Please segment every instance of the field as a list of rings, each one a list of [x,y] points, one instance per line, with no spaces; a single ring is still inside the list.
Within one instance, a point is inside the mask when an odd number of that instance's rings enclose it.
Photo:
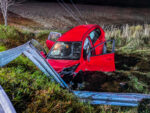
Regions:
[[[115,57],[116,67],[116,71],[112,73],[105,73],[99,72],[91,73],[87,72],[87,81],[85,81],[85,87],[80,90],[85,90],[105,92],[127,92],[146,93],[150,93],[150,52],[150,25],[145,23],[149,23],[149,18],[148,14],[150,11],[149,9],[140,9],[137,14],[137,9],[126,9],[114,7],[111,11],[113,12],[109,16],[110,11],[106,10],[108,7],[90,6],[85,10],[86,5],[80,5],[81,11],[87,19],[88,23],[94,23],[102,25],[106,33],[106,39],[116,39],[116,53]],[[52,83],[49,78],[46,78],[28,59],[22,56],[3,68],[0,69],[0,80],[1,84],[9,96],[18,113],[23,112],[41,113],[66,112],[77,112],[98,113],[100,112],[105,113],[137,113],[137,108],[124,107],[108,106],[93,106],[79,102],[73,95],[69,93],[65,90],[61,89],[59,85]],[[0,51],[2,51],[22,44],[33,38],[37,40],[46,48],[45,41],[47,39],[48,33],[52,30],[59,31],[63,33],[68,29],[78,24],[69,16],[65,17],[65,13],[60,12],[60,8],[55,4],[41,4],[40,6],[46,6],[41,9],[38,3],[34,3],[30,6],[27,2],[27,4],[23,6],[17,6],[17,8],[12,7],[9,13],[10,16],[9,21],[10,26],[6,27],[0,24]],[[46,14],[51,8],[56,10],[51,10],[52,12],[46,15]],[[89,14],[93,14],[91,17],[87,18]],[[125,15],[120,15],[123,11]],[[122,88],[121,83],[125,84]],[[97,13],[101,11],[104,13]],[[21,10],[17,10],[18,7]]]
[[[104,25],[108,25],[110,26],[112,25],[119,26],[127,24],[133,25],[142,24],[146,24],[150,23],[150,8],[137,8],[123,7],[125,8],[119,7],[104,6],[90,5],[77,5],[77,9],[78,7],[80,11],[82,16],[79,15],[77,11],[76,10],[74,16],[79,18],[84,21],[84,25],[86,20],[88,24],[98,24],[102,26]],[[45,3],[39,2],[41,3],[36,2],[30,3],[32,2],[13,7],[9,10],[16,14],[21,15],[22,17],[31,19],[38,23],[39,23],[44,26],[44,28],[56,30],[67,30],[79,24],[79,23],[72,18],[70,14],[69,14],[57,3]],[[71,4],[67,4],[72,8],[73,9],[72,5]]]

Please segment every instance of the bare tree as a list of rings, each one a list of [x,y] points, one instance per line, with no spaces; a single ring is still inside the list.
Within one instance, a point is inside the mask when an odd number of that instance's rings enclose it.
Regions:
[[[4,19],[5,25],[5,26],[9,25],[7,23],[8,13],[7,15],[8,11],[8,8],[13,5],[15,4],[15,0],[0,0],[0,6],[2,14]]]
[[[5,25],[6,27],[8,25],[7,21],[8,15],[8,10],[10,6],[19,4],[23,2],[25,2],[25,0],[17,0],[19,1],[15,0],[0,0],[0,8],[4,19]]]

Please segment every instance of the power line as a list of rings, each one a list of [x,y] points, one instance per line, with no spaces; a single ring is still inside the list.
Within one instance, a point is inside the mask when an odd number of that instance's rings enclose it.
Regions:
[[[79,9],[78,10],[78,6],[77,8],[76,6],[73,1],[74,0],[70,0],[70,1],[75,9],[76,9],[80,16],[81,18],[82,16],[82,15]]]
[[[70,2],[71,2],[73,6],[76,10],[80,16],[84,21],[85,24],[87,24],[87,21],[83,18],[82,17],[81,11],[79,9],[75,4],[73,1],[74,0],[70,0]]]
[[[81,25],[82,23],[81,19],[76,16],[74,15],[76,15],[72,9],[63,1],[65,0],[61,0],[65,7],[68,8],[68,9],[72,14],[78,21]]]
[[[80,24],[82,24],[82,22],[80,18],[74,16],[75,14],[71,8],[62,0],[61,1],[60,3],[60,0],[57,0],[57,2],[61,5],[59,6],[63,7],[66,11],[67,12]]]

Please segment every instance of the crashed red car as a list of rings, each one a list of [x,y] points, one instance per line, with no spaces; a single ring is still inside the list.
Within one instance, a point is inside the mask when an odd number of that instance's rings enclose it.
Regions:
[[[52,35],[49,38],[46,42],[47,46],[50,50],[48,54],[45,54],[41,52],[42,56],[44,56],[48,62],[61,76],[61,77],[68,76],[74,77],[80,72],[91,71],[95,71],[110,72],[115,71],[114,52],[114,41],[112,40],[105,41],[105,34],[102,28],[98,25],[81,25],[72,29],[65,33],[61,36],[61,34],[57,33],[55,34],[59,37],[55,42],[51,40]],[[106,46],[107,42],[111,42],[112,41],[113,42],[112,51],[109,53],[107,53],[107,49]]]

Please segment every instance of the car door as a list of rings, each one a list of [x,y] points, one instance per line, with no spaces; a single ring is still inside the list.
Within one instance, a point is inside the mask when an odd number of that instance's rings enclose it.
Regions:
[[[85,71],[95,71],[110,72],[115,71],[115,67],[114,54],[114,45],[113,43],[112,50],[112,51],[108,53],[106,50],[102,50],[107,52],[103,53],[105,54],[93,55],[91,54],[93,53],[89,53],[85,54],[88,56],[85,56],[84,55],[85,65]],[[103,45],[101,44],[106,45],[107,42],[103,42],[105,43],[102,43],[92,49],[98,48],[96,47]],[[102,48],[105,49],[106,49],[106,47]],[[92,52],[92,51],[93,50],[89,51]],[[86,57],[88,58],[86,59],[85,59]]]
[[[111,53],[107,54],[95,56],[91,56],[90,58],[90,61],[86,61],[86,70],[89,71],[95,71],[110,72],[115,71],[114,55],[114,54],[115,53]]]

